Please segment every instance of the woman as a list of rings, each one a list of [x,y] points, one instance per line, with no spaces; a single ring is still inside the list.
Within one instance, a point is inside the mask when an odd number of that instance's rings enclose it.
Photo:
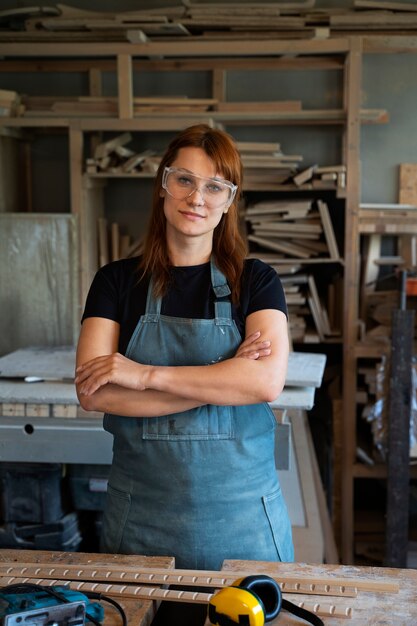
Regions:
[[[105,411],[104,428],[114,435],[113,457],[102,536],[102,549],[107,552],[175,556],[177,568],[219,569],[224,558],[293,561],[291,528],[274,465],[274,417],[267,403],[277,398],[284,385],[288,355],[287,319],[283,290],[274,269],[257,260],[245,260],[246,249],[238,231],[238,201],[241,182],[241,159],[233,141],[227,133],[198,124],[181,132],[170,144],[160,164],[155,183],[152,213],[142,258],[116,261],[98,270],[87,299],[77,353],[76,383],[79,400],[85,410]]]

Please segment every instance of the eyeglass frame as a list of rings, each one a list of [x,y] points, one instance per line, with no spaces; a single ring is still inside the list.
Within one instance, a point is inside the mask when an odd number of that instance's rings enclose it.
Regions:
[[[222,205],[220,205],[216,208],[229,208],[232,204],[239,186],[225,179],[218,179],[214,177],[207,177],[201,176],[182,168],[178,168],[170,166],[165,166],[163,172],[161,186],[171,197],[174,197],[167,188],[167,181],[168,175],[172,172],[183,172],[197,178],[209,181],[213,181],[215,183],[221,183],[230,189],[230,198]],[[197,185],[189,194],[184,196],[184,200],[190,197],[195,191],[199,191]],[[205,195],[201,194],[205,202],[206,202]]]

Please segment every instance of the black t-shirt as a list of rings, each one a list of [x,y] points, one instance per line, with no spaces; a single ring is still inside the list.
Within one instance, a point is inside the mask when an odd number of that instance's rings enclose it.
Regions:
[[[82,320],[88,317],[101,317],[117,321],[120,325],[119,353],[125,354],[129,341],[141,315],[145,313],[147,293],[149,284],[149,276],[139,280],[138,266],[139,258],[135,257],[112,262],[102,267],[96,274],[89,291]],[[198,319],[214,319],[214,306],[215,296],[211,284],[210,262],[202,265],[170,268],[172,279],[167,292],[162,301],[161,313],[168,316]],[[244,267],[240,303],[238,307],[232,306],[232,316],[242,337],[245,333],[245,320],[248,315],[256,311],[266,309],[276,309],[282,311],[287,315],[285,297],[280,279],[274,269],[257,259],[246,259]]]

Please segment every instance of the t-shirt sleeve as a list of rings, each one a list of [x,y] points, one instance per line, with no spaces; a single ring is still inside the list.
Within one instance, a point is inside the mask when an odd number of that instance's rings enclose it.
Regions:
[[[284,290],[280,279],[277,273],[272,267],[261,261],[256,259],[254,260],[249,269],[249,279],[248,284],[249,288],[246,312],[246,316],[259,310],[270,309],[276,309],[282,311],[288,318],[288,314]]]
[[[90,287],[87,297],[84,312],[81,321],[89,317],[101,317],[116,321],[119,321],[119,300],[118,291],[114,277],[114,273],[110,272],[110,266],[105,266],[98,271],[95,276]]]

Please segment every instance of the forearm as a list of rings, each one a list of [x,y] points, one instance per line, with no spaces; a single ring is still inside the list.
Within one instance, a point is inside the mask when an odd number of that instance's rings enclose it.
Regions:
[[[113,384],[107,384],[99,389],[91,395],[86,396],[80,393],[78,395],[81,404],[86,411],[95,411],[130,417],[156,417],[162,415],[167,415],[191,409],[200,406],[205,403],[193,399],[180,397],[173,393],[168,393],[150,389],[141,391],[130,389]]]
[[[206,404],[231,405],[239,405],[273,401],[281,393],[285,380],[285,368],[278,363],[272,364],[266,360],[229,359],[222,362],[205,366],[187,366],[177,367],[149,366],[146,376],[146,388],[172,393],[181,388],[182,397]]]

